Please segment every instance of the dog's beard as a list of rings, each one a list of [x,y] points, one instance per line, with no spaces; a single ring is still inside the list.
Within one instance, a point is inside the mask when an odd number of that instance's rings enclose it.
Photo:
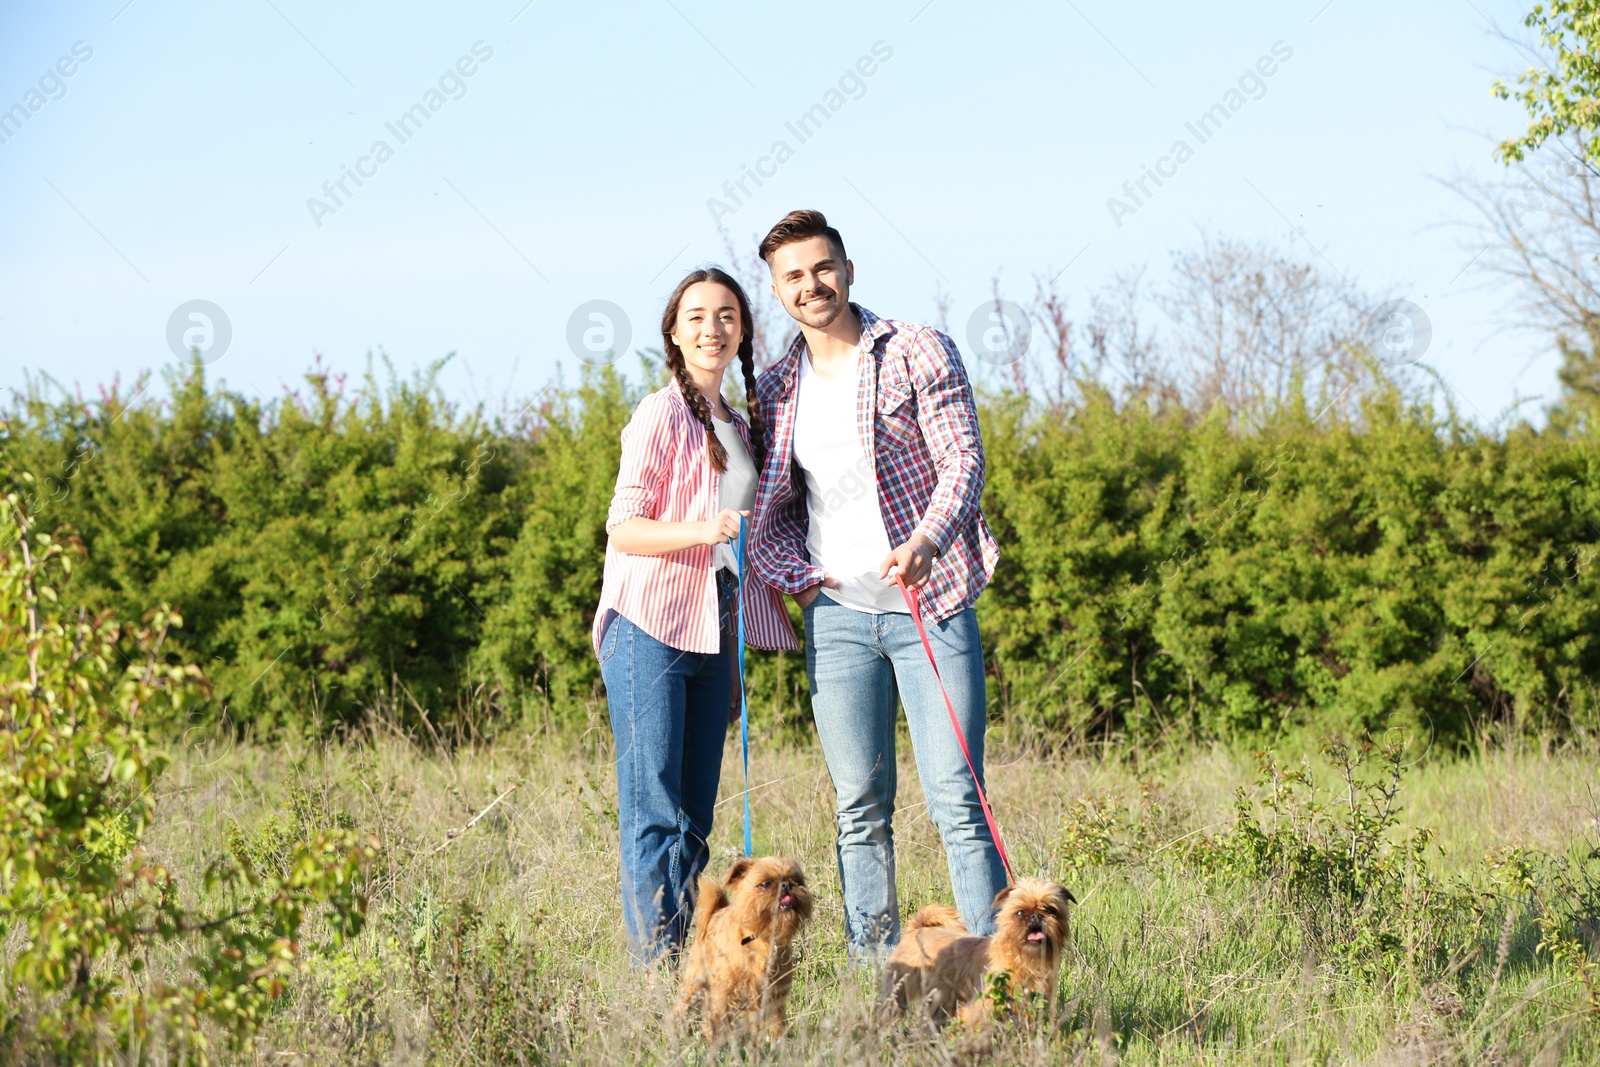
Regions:
[[[1047,930],[1041,925],[1037,927],[1026,927],[1021,935],[1020,944],[1022,948],[1039,951],[1050,951],[1058,947]]]
[[[1032,924],[1025,919],[1003,919],[997,925],[997,936],[1021,949],[1040,951],[1059,948],[1065,939],[1059,923],[1048,920]]]
[[[780,943],[791,939],[810,915],[811,905],[809,897],[801,887],[789,891],[765,893],[750,901],[742,916],[746,930],[755,935]]]
[[[1059,963],[1064,942],[1064,933],[1058,925],[1046,922],[1037,931],[1029,931],[1025,920],[1000,923],[991,945],[991,961],[995,968],[1012,972],[1014,979],[1026,988],[1039,989],[1047,987]],[[1029,939],[1030,933],[1040,935],[1034,940]]]

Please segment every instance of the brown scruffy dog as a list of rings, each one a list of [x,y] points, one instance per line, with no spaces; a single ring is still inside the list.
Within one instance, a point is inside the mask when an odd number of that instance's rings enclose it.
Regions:
[[[702,1032],[709,1042],[731,1031],[741,1036],[764,1031],[769,1040],[780,1036],[786,1026],[785,1001],[793,981],[792,940],[812,912],[812,901],[800,863],[784,857],[741,858],[728,870],[721,883],[702,874],[695,915],[695,939],[689,951],[675,1008],[680,1021],[703,999]]]
[[[1059,966],[1069,935],[1068,905],[1077,903],[1069,890],[1054,882],[1028,877],[997,894],[997,932],[992,938],[970,935],[954,909],[944,905],[930,905],[916,912],[886,964],[882,980],[882,998],[885,1009],[904,1009],[909,1003],[922,1003],[934,1021],[942,1021],[955,1012],[967,1025],[979,1023],[995,1006],[987,988],[991,975],[1003,975],[1013,995],[1024,990],[1054,1002]]]

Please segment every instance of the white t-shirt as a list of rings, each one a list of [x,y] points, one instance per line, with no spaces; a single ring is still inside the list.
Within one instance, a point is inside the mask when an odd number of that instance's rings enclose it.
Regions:
[[[753,508],[757,489],[758,475],[751,456],[731,418],[724,423],[713,414],[712,421],[715,431],[727,454],[727,469],[720,477],[717,510],[732,509],[747,511]],[[721,565],[738,575],[739,570],[732,544],[715,545],[714,568]],[[745,525],[747,539],[752,528],[748,518]]]
[[[881,513],[874,466],[858,431],[856,409],[863,367],[870,366],[870,358],[858,344],[854,354],[830,382],[812,369],[808,350],[799,361],[799,391],[794,431],[794,456],[805,473],[809,519],[807,547],[811,562],[842,583],[838,589],[826,588],[827,595],[840,604],[874,614],[907,610],[899,588],[878,578],[879,567],[891,548]]]

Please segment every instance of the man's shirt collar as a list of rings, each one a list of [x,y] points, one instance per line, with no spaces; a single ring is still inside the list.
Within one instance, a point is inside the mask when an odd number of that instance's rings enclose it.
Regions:
[[[892,332],[892,328],[887,321],[880,318],[861,305],[852,302],[848,305],[858,316],[861,322],[861,348],[869,353],[876,345],[879,338]],[[784,356],[774,368],[787,391],[793,382],[799,366],[799,360],[806,349],[804,332],[798,330]]]

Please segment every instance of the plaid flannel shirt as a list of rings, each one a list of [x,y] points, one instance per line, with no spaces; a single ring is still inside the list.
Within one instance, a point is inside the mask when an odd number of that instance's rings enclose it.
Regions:
[[[878,317],[853,303],[869,345],[856,402],[857,428],[874,471],[881,512],[891,546],[902,544],[916,531],[925,534],[938,549],[923,604],[933,621],[945,619],[974,603],[991,578],[1000,552],[980,510],[985,464],[974,394],[953,339],[931,328]],[[781,358],[758,377],[757,393],[768,436],[768,455],[758,488],[750,553],[754,570],[779,591],[792,594],[821,580],[824,572],[812,564],[806,548],[809,518],[805,477],[795,461],[793,444],[798,395],[799,360],[807,355],[804,334],[799,333]]]

